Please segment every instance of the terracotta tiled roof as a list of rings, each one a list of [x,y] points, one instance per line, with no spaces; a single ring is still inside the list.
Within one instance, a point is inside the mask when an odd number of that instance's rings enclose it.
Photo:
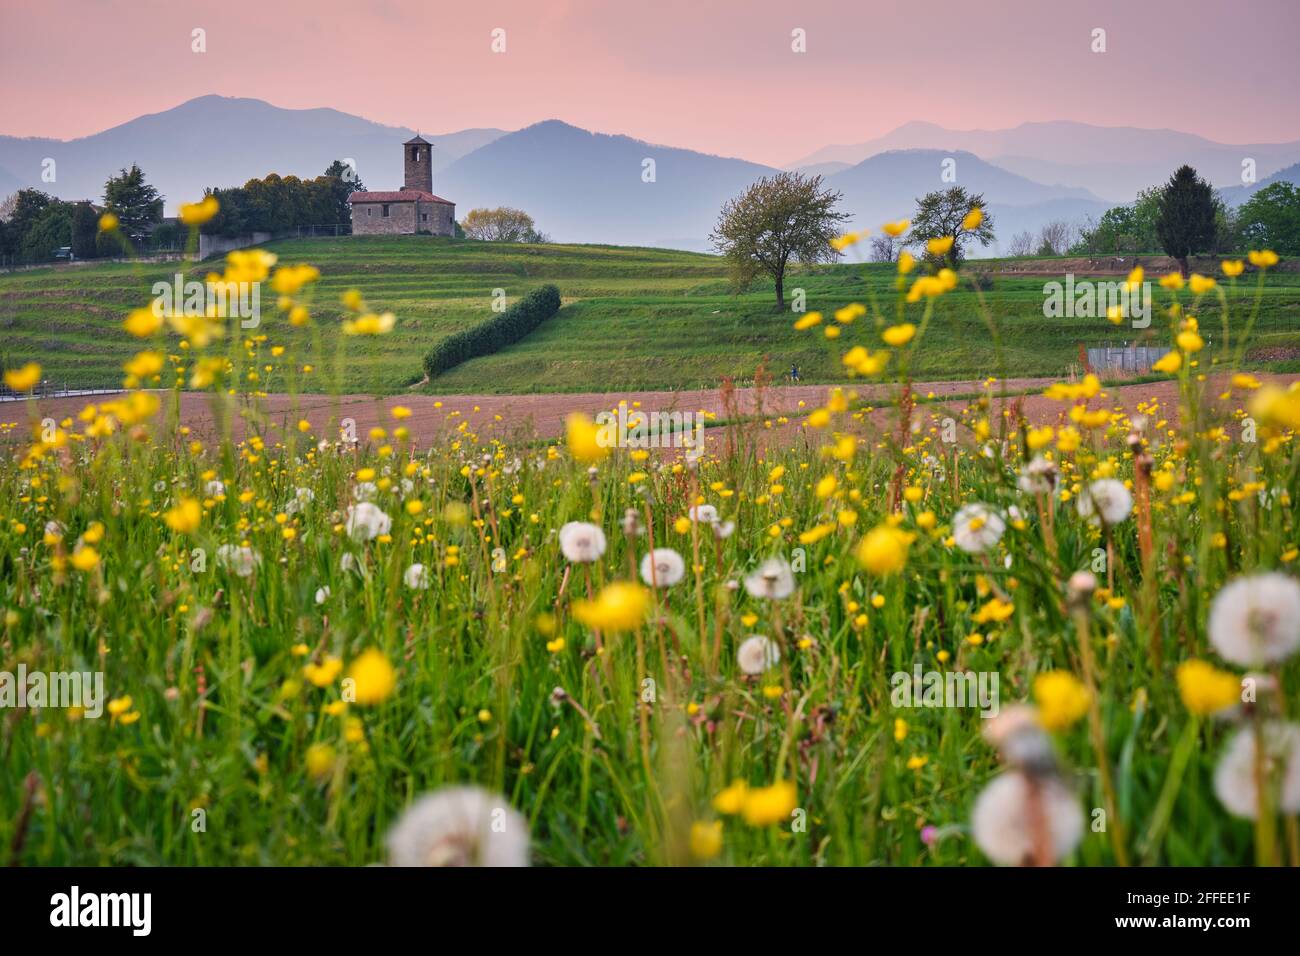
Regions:
[[[454,203],[428,192],[419,190],[403,190],[399,191],[378,192],[364,191],[353,192],[347,200],[351,203],[382,203],[411,202],[418,201],[454,205]]]

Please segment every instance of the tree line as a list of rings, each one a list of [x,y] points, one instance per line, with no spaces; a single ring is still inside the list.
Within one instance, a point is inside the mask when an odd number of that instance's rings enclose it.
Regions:
[[[1190,257],[1268,248],[1282,255],[1300,255],[1300,189],[1288,182],[1277,182],[1259,190],[1237,209],[1230,209],[1220,194],[1191,167],[1183,165],[1164,184],[1141,192],[1134,203],[1111,208],[1097,222],[1077,226],[1061,219],[1043,224],[1037,235],[1024,231],[1009,239],[1007,253],[1012,256],[1162,252],[1177,261],[1187,275]],[[837,208],[843,194],[822,186],[822,177],[783,172],[761,179],[724,205],[710,239],[716,251],[727,259],[734,286],[743,291],[762,275],[773,281],[778,309],[785,309],[784,284],[790,263],[835,262],[843,248],[867,237],[863,234],[840,235],[842,224],[852,217]],[[894,262],[905,252],[929,259],[938,268],[960,265],[974,243],[987,248],[997,237],[983,195],[955,186],[919,197],[911,220],[887,225],[869,240],[869,257],[875,261]]]
[[[59,249],[69,248],[74,257],[82,259],[120,255],[124,252],[123,243],[130,242],[135,248],[171,246],[177,238],[175,226],[168,229],[163,225],[163,199],[155,188],[147,182],[142,169],[135,165],[106,180],[101,207],[117,216],[120,228],[115,232],[100,232],[98,228],[99,213],[89,201],[64,201],[35,188],[22,189],[0,203],[0,256],[22,262],[40,262],[54,259]]]

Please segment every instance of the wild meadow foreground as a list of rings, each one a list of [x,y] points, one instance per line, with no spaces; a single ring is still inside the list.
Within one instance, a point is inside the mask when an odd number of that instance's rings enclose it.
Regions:
[[[279,315],[251,334],[218,315],[157,315],[143,306],[122,318],[139,351],[126,365],[128,394],[55,422],[34,401],[15,414],[0,472],[0,694],[26,672],[25,704],[0,696],[0,843],[18,864],[339,864],[1136,865],[1300,864],[1300,725],[1295,722],[1300,616],[1296,511],[1300,390],[1274,388],[1239,370],[1274,255],[1224,263],[1222,277],[1163,277],[1159,318],[1171,350],[1158,369],[1178,382],[1179,403],[1121,414],[1093,376],[1049,388],[1060,415],[1048,426],[1025,421],[994,367],[985,399],[959,412],[916,405],[908,382],[959,274],[906,258],[888,294],[798,319],[798,329],[864,381],[894,383],[889,426],[881,430],[847,387],[783,429],[738,417],[713,448],[636,448],[638,407],[625,437],[575,413],[563,441],[507,440],[493,422],[447,401],[445,441],[414,448],[400,407],[388,427],[357,435],[337,416],[259,420],[236,442],[234,421],[257,405],[263,375],[297,389],[303,376],[345,367],[350,346],[391,331],[395,318],[367,308],[364,288],[343,293],[344,333],[326,350],[316,327],[318,271],[258,251],[233,253],[217,282],[266,282],[281,299]],[[103,674],[105,699],[68,703],[31,697],[32,675]],[[202,437],[176,420],[180,389],[210,393],[215,432]],[[1213,349],[1195,317],[1202,303],[1216,305]],[[5,376],[20,391],[40,378],[29,367]],[[997,316],[985,311],[990,343],[1000,349]]]

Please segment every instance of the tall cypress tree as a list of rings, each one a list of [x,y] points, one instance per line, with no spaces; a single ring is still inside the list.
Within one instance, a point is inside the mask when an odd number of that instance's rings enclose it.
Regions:
[[[1189,273],[1188,259],[1190,255],[1214,250],[1216,234],[1216,212],[1212,187],[1196,173],[1192,167],[1184,165],[1175,172],[1161,193],[1155,232],[1165,253],[1178,261],[1184,277]]]

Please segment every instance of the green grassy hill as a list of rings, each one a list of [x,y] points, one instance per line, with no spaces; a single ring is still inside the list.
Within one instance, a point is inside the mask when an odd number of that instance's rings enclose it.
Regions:
[[[796,363],[806,381],[840,381],[838,358],[844,344],[831,348],[817,332],[794,332],[791,313],[775,314],[770,284],[740,296],[731,295],[723,262],[711,256],[665,250],[603,246],[490,244],[419,237],[353,237],[271,243],[282,262],[310,262],[322,270],[313,310],[325,331],[324,354],[333,358],[342,291],[357,286],[373,308],[395,312],[398,327],[386,337],[347,340],[340,385],[347,391],[397,392],[422,378],[421,358],[433,340],[491,316],[494,289],[503,289],[509,301],[546,282],[558,284],[566,304],[560,313],[521,343],[464,364],[423,388],[438,392],[581,391],[715,387],[724,375],[747,381],[764,358],[777,378]],[[118,384],[121,364],[138,346],[119,329],[127,310],[148,303],[152,283],[175,276],[177,263],[107,264],[0,274],[0,360],[8,366],[36,359],[53,379],[86,387]],[[1104,319],[1047,319],[1042,316],[1044,277],[999,277],[986,298],[1002,329],[1007,375],[1060,375],[1078,357],[1078,344],[1119,343],[1140,333],[1112,326]],[[975,378],[1000,372],[974,293],[963,290],[942,299],[918,374],[934,379]],[[1271,276],[1255,339],[1269,368],[1293,370],[1300,365],[1300,274]],[[805,288],[808,308],[828,311],[864,297],[869,289],[884,297],[893,289],[891,266],[842,265],[816,267],[787,280],[787,289]],[[288,327],[267,295],[260,330],[272,343],[308,348],[307,334]],[[842,341],[879,343],[867,329],[854,326]],[[1218,330],[1217,307],[1202,310],[1202,329]],[[1166,339],[1159,314],[1145,334],[1158,344]],[[210,261],[188,268],[195,279],[218,267]],[[262,383],[269,391],[284,387],[273,377]]]

